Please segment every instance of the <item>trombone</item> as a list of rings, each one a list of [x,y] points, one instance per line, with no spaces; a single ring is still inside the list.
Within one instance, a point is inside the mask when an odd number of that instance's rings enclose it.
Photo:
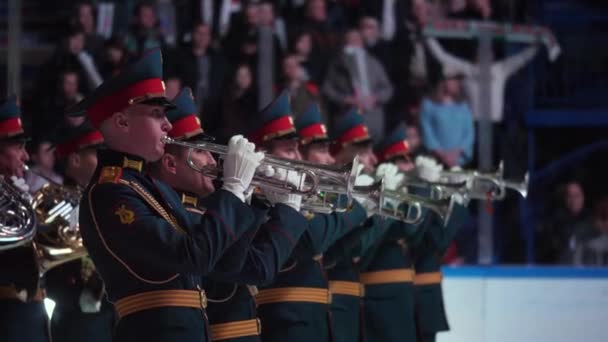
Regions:
[[[299,161],[282,158],[267,154],[260,164],[279,169],[283,169],[301,174],[299,185],[293,184],[286,180],[279,180],[256,172],[251,183],[253,187],[260,187],[281,193],[287,193],[308,196],[313,196],[327,187],[338,188],[349,197],[349,204],[352,199],[351,195],[355,180],[359,172],[359,162],[357,157],[351,163],[341,167],[322,165],[305,161]],[[197,166],[192,159],[192,150],[201,150],[216,154],[222,159],[227,155],[228,146],[207,142],[192,143],[173,139],[166,136],[161,140],[165,143],[189,148],[187,163],[189,167],[211,178],[219,179],[221,170],[216,166]]]

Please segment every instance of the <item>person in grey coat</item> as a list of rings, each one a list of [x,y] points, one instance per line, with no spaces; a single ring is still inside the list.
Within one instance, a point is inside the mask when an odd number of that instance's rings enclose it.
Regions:
[[[354,106],[358,107],[363,115],[371,137],[376,142],[382,139],[385,130],[384,126],[385,118],[383,107],[391,98],[393,94],[393,88],[388,78],[385,70],[379,61],[365,50],[361,36],[358,30],[350,29],[345,34],[343,51],[330,63],[326,79],[322,87],[322,92],[332,104],[338,108],[338,113],[346,112],[347,108]],[[335,113],[330,120],[335,121]]]

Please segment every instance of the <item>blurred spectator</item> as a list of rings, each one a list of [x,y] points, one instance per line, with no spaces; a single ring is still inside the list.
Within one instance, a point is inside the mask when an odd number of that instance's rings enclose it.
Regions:
[[[48,95],[49,85],[55,85],[59,83],[62,76],[58,73],[64,70],[72,70],[78,74],[79,80],[79,90],[84,93],[94,89],[103,81],[97,67],[91,55],[84,50],[85,42],[85,34],[81,27],[76,27],[70,28],[64,40],[57,48],[52,57],[41,68],[46,71],[41,74],[41,78],[39,81],[39,94],[38,98],[43,98]]]
[[[241,64],[235,70],[231,83],[228,88],[224,93],[223,110],[221,125],[217,130],[217,134],[210,133],[218,138],[219,142],[226,143],[231,136],[237,134],[243,134],[249,131],[254,121],[258,106],[257,101],[257,93],[254,86],[251,68],[246,64]],[[203,121],[203,126],[206,126]]]
[[[268,1],[265,1],[260,4],[259,9],[259,15],[260,25],[264,26],[271,27],[279,42],[282,51],[287,51],[287,31],[286,27],[285,22],[282,18],[276,15],[274,6],[272,2]]]
[[[451,74],[446,73],[443,79],[439,80],[432,95],[422,101],[420,117],[422,135],[425,148],[435,155],[438,160],[448,167],[463,166],[472,160],[475,135],[472,113],[467,103],[462,98],[460,87],[460,78],[458,74]]]
[[[312,80],[318,84],[323,81],[324,76],[325,61],[317,54],[313,54],[313,45],[311,32],[306,31],[301,31],[292,37],[290,51],[298,60],[300,64],[304,69],[306,73],[305,76],[307,79]]]
[[[257,29],[260,21],[259,14],[259,4],[251,2],[252,3],[247,3],[241,16],[233,22],[223,45],[228,56],[233,64],[237,64],[243,62],[249,62],[257,53]]]
[[[125,65],[127,65],[129,58],[129,54],[125,46],[123,40],[119,37],[115,36],[106,41],[101,59],[101,63],[100,67],[103,78],[109,78],[117,75]]]
[[[576,228],[572,242],[572,247],[574,251],[574,255],[573,260],[575,265],[608,266],[608,198],[603,198],[597,205],[591,219],[580,224]]]
[[[501,122],[503,119],[504,93],[507,80],[516,72],[527,64],[536,54],[538,50],[538,46],[534,45],[528,47],[520,52],[503,60],[495,61],[490,67],[491,79],[490,92],[491,98],[489,99],[491,107],[491,112],[486,114],[492,122]],[[475,119],[477,120],[481,117],[480,108],[480,78],[481,68],[479,64],[469,62],[446,52],[436,40],[431,38],[426,40],[429,48],[434,57],[442,64],[444,69],[449,69],[461,73],[465,76],[465,86],[467,95],[470,100]]]
[[[318,57],[323,64],[322,70],[324,71],[327,62],[337,48],[339,43],[338,39],[340,27],[330,22],[327,10],[327,4],[325,0],[308,0],[305,6],[304,16],[302,20],[301,24],[292,26],[306,31],[311,34],[312,42],[312,54]]]
[[[93,4],[89,2],[80,2],[75,7],[72,19],[72,25],[82,27],[85,35],[85,49],[96,58],[100,57],[104,44],[104,39],[96,32],[96,25],[95,10]]]
[[[383,106],[389,101],[393,94],[393,89],[384,69],[379,61],[364,50],[362,38],[358,30],[352,29],[346,32],[343,52],[331,63],[322,90],[325,96],[337,107],[340,112],[344,112],[347,108],[355,106],[360,109],[364,117],[371,136],[374,141],[380,140],[384,135],[384,113]]]
[[[143,1],[136,6],[134,14],[134,21],[125,39],[125,45],[130,54],[138,57],[146,50],[157,47],[165,48],[165,42],[163,34],[160,30],[156,12],[153,2]]]
[[[197,19],[196,22],[201,22],[210,27],[212,33],[212,37],[217,37],[222,40],[229,32],[232,26],[235,25],[235,20],[241,12],[242,7],[246,6],[246,1],[236,0],[195,0],[194,3],[194,15]]]
[[[212,129],[217,125],[220,118],[218,114],[221,110],[222,92],[224,88],[228,66],[226,61],[222,54],[210,47],[211,41],[211,30],[209,26],[198,22],[193,28],[191,44],[182,48],[178,49],[175,53],[168,55],[166,66],[168,70],[167,75],[181,80],[181,86],[186,86],[192,89],[194,98],[198,105],[206,129]]]
[[[79,86],[80,80],[79,75],[76,71],[68,69],[60,73],[59,80],[55,86],[55,91],[48,96],[41,102],[39,111],[33,122],[34,136],[40,136],[57,127],[63,123],[65,114],[67,109],[82,100],[84,97],[79,90]]]
[[[369,0],[367,1],[362,1],[361,8],[363,15],[375,18],[380,25],[380,37],[386,41],[391,41],[394,37],[398,30],[398,27],[404,23],[410,12],[409,3],[410,5],[410,0]]]
[[[374,17],[362,17],[359,22],[359,29],[364,42],[365,47],[371,55],[377,58],[388,72],[389,76],[391,75],[393,54],[388,43],[380,39],[380,34],[378,22]]]
[[[409,119],[418,115],[420,103],[424,95],[430,91],[429,76],[439,71],[439,64],[430,55],[424,43],[422,29],[429,19],[429,8],[425,0],[412,0],[410,14],[398,27],[393,43],[393,56],[398,56],[391,72],[393,81],[400,96],[395,97],[393,104],[394,112],[405,112]],[[388,117],[389,124],[392,125],[402,118]]]
[[[51,143],[45,140],[40,140],[32,144],[29,153],[31,157],[32,166],[25,174],[26,183],[28,184],[30,193],[33,194],[45,185],[51,182],[59,184],[63,183],[62,177],[54,171],[55,161],[54,149]]]
[[[298,58],[294,55],[289,55],[284,58],[282,63],[283,69],[283,85],[279,88],[285,88],[289,90],[291,108],[295,117],[308,108],[314,102],[319,102],[319,88],[313,81],[307,81],[304,69],[303,68],[298,61]],[[320,113],[325,113],[322,109]]]
[[[589,221],[589,214],[585,206],[585,193],[581,184],[577,181],[572,180],[558,187],[556,199],[547,209],[547,217],[538,228],[537,235],[536,258],[538,263],[546,263],[551,264],[568,262],[572,259],[571,252],[570,239],[573,237],[576,227]]]

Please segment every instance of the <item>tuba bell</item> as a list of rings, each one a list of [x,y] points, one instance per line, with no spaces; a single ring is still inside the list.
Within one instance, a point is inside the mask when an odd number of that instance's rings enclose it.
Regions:
[[[0,177],[0,251],[6,250],[21,246],[31,242],[36,233],[36,217],[33,209],[26,195],[12,185],[7,179]]]
[[[80,188],[61,185],[49,182],[34,194],[32,204],[39,223],[39,229],[34,239],[34,245],[38,261],[40,275],[55,267],[86,256],[87,252],[82,242],[78,224],[78,207],[82,192]]]

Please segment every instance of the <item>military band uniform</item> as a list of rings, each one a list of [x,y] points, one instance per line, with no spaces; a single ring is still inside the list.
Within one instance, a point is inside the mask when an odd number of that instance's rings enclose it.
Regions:
[[[325,265],[329,281],[329,287],[332,294],[332,301],[330,307],[332,320],[331,321],[334,338],[334,342],[362,341],[364,334],[362,322],[364,321],[363,300],[365,289],[360,280],[360,270],[361,258],[373,244],[373,242],[381,238],[386,230],[385,220],[379,216],[373,215],[363,224],[353,230],[338,241],[324,254]]]
[[[418,340],[424,342],[435,342],[436,333],[450,330],[446,315],[441,284],[442,279],[441,270],[441,260],[447,248],[453,239],[457,231],[468,217],[468,209],[460,204],[455,204],[450,218],[445,228],[438,216],[434,214],[427,216],[428,226],[420,243],[414,246],[415,267],[416,275],[414,285],[415,292],[416,322]]]
[[[3,342],[21,341],[44,342],[49,341],[49,326],[48,317],[43,303],[44,295],[39,276],[39,271],[34,250],[31,244],[14,248],[0,252],[0,329]],[[16,97],[12,97],[0,105],[0,142],[25,143],[26,140],[20,117],[21,112]],[[5,181],[10,182],[7,175],[0,175],[0,177],[5,177]]]
[[[254,220],[252,211],[234,195],[224,190],[219,190],[211,196],[206,213],[198,224],[193,223],[176,193],[165,185],[148,177],[142,172],[144,161],[139,158],[110,150],[100,151],[98,169],[94,177],[97,181],[86,190],[81,203],[80,225],[85,244],[106,284],[108,296],[116,307],[119,321],[116,333],[117,341],[147,340],[158,341],[201,341],[208,340],[204,309],[205,299],[202,290],[202,277],[212,269],[214,261],[249,228]],[[158,302],[167,303],[162,306],[153,305]]]
[[[104,281],[109,299],[115,306],[118,320],[115,341],[209,341],[208,325],[205,313],[206,299],[202,286],[203,279],[212,269],[219,256],[245,233],[255,221],[254,213],[242,200],[244,188],[248,185],[250,177],[261,159],[259,155],[254,156],[249,143],[237,137],[233,145],[234,164],[240,163],[242,169],[228,169],[232,174],[231,188],[226,186],[210,195],[206,211],[199,223],[193,223],[176,192],[167,185],[151,178],[146,172],[146,161],[139,156],[110,149],[98,150],[98,167],[81,200],[79,219],[84,244]],[[169,108],[174,106],[165,98],[160,48],[146,52],[138,62],[102,84],[93,93],[74,108],[74,112],[85,111],[94,127],[98,128],[107,122],[108,135],[114,134],[124,140],[114,142],[104,137],[108,146],[118,142],[127,150],[125,131],[120,131],[120,123],[107,120],[133,105],[144,104]],[[154,115],[149,121],[163,130],[170,126]],[[149,108],[140,106],[141,111]]]
[[[254,210],[258,216],[268,220],[253,228],[240,240],[228,249],[204,285],[207,295],[209,304],[207,309],[210,325],[212,341],[260,341],[260,334],[263,328],[258,318],[255,297],[257,293],[257,286],[271,283],[276,276],[282,264],[287,260],[301,235],[307,227],[307,223],[303,216],[298,212],[286,205],[278,204],[270,208],[261,208],[262,204],[253,204]],[[240,269],[230,270],[231,266],[241,264]],[[222,265],[225,259],[232,259],[225,262],[229,265]],[[237,260],[242,258],[243,262]]]

